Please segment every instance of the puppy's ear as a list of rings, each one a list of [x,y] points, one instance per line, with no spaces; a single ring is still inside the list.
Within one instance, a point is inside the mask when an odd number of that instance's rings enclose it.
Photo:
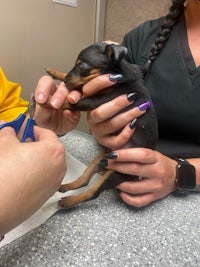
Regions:
[[[119,62],[124,58],[126,57],[127,53],[127,48],[119,45],[111,44],[107,44],[109,45],[106,45],[105,49],[105,53],[108,57],[111,60],[115,62]]]

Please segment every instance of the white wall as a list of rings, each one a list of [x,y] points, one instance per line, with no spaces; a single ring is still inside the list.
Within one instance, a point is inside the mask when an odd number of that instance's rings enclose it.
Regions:
[[[0,31],[1,35],[0,46],[0,63],[9,80],[18,82],[22,85],[23,89],[22,95],[25,99],[29,99],[30,92],[34,90],[37,81],[45,72],[44,70],[47,66],[56,68],[62,71],[67,72],[72,66],[79,51],[86,46],[94,42],[95,30],[95,24],[96,0],[78,0],[78,7],[71,7],[55,3],[50,0],[15,0],[9,1],[5,0],[1,0],[0,15]],[[88,132],[88,127],[83,118],[79,128],[84,131]]]

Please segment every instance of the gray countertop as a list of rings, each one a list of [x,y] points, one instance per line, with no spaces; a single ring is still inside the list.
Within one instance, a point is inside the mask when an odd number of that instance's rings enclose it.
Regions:
[[[184,267],[200,266],[200,195],[196,192],[183,197],[179,197],[171,195],[162,200],[158,201],[147,207],[139,209],[129,207],[120,200],[115,190],[107,190],[100,195],[97,199],[82,204],[72,209],[59,211],[54,215],[44,224],[8,245],[0,249],[0,266],[11,267],[32,267],[57,266],[62,267],[66,266],[75,267],[126,267],[141,266]],[[73,131],[61,139],[70,153],[81,161],[86,164],[99,152],[100,146],[88,135]]]

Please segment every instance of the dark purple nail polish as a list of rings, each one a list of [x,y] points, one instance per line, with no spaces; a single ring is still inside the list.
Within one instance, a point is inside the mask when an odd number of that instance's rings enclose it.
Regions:
[[[102,159],[101,161],[100,159],[99,165],[104,166],[102,167],[107,167],[108,165],[108,160],[106,159]]]
[[[138,106],[139,110],[142,111],[143,111],[149,108],[151,104],[150,101],[148,101]]]
[[[115,152],[112,152],[105,154],[105,158],[108,159],[117,159],[118,158],[118,154]]]
[[[131,93],[127,94],[127,100],[131,102],[136,100],[138,97],[138,93],[136,92]]]
[[[117,82],[121,81],[123,76],[120,74],[113,74],[109,75],[109,80],[113,82]]]
[[[137,119],[133,119],[130,123],[129,125],[130,129],[134,129],[136,125]]]

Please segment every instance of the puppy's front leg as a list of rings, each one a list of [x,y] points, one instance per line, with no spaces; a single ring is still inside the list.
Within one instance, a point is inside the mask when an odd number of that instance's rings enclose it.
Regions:
[[[56,79],[62,81],[63,81],[65,77],[67,74],[68,73],[64,73],[52,68],[46,68],[46,72],[54,79]]]

